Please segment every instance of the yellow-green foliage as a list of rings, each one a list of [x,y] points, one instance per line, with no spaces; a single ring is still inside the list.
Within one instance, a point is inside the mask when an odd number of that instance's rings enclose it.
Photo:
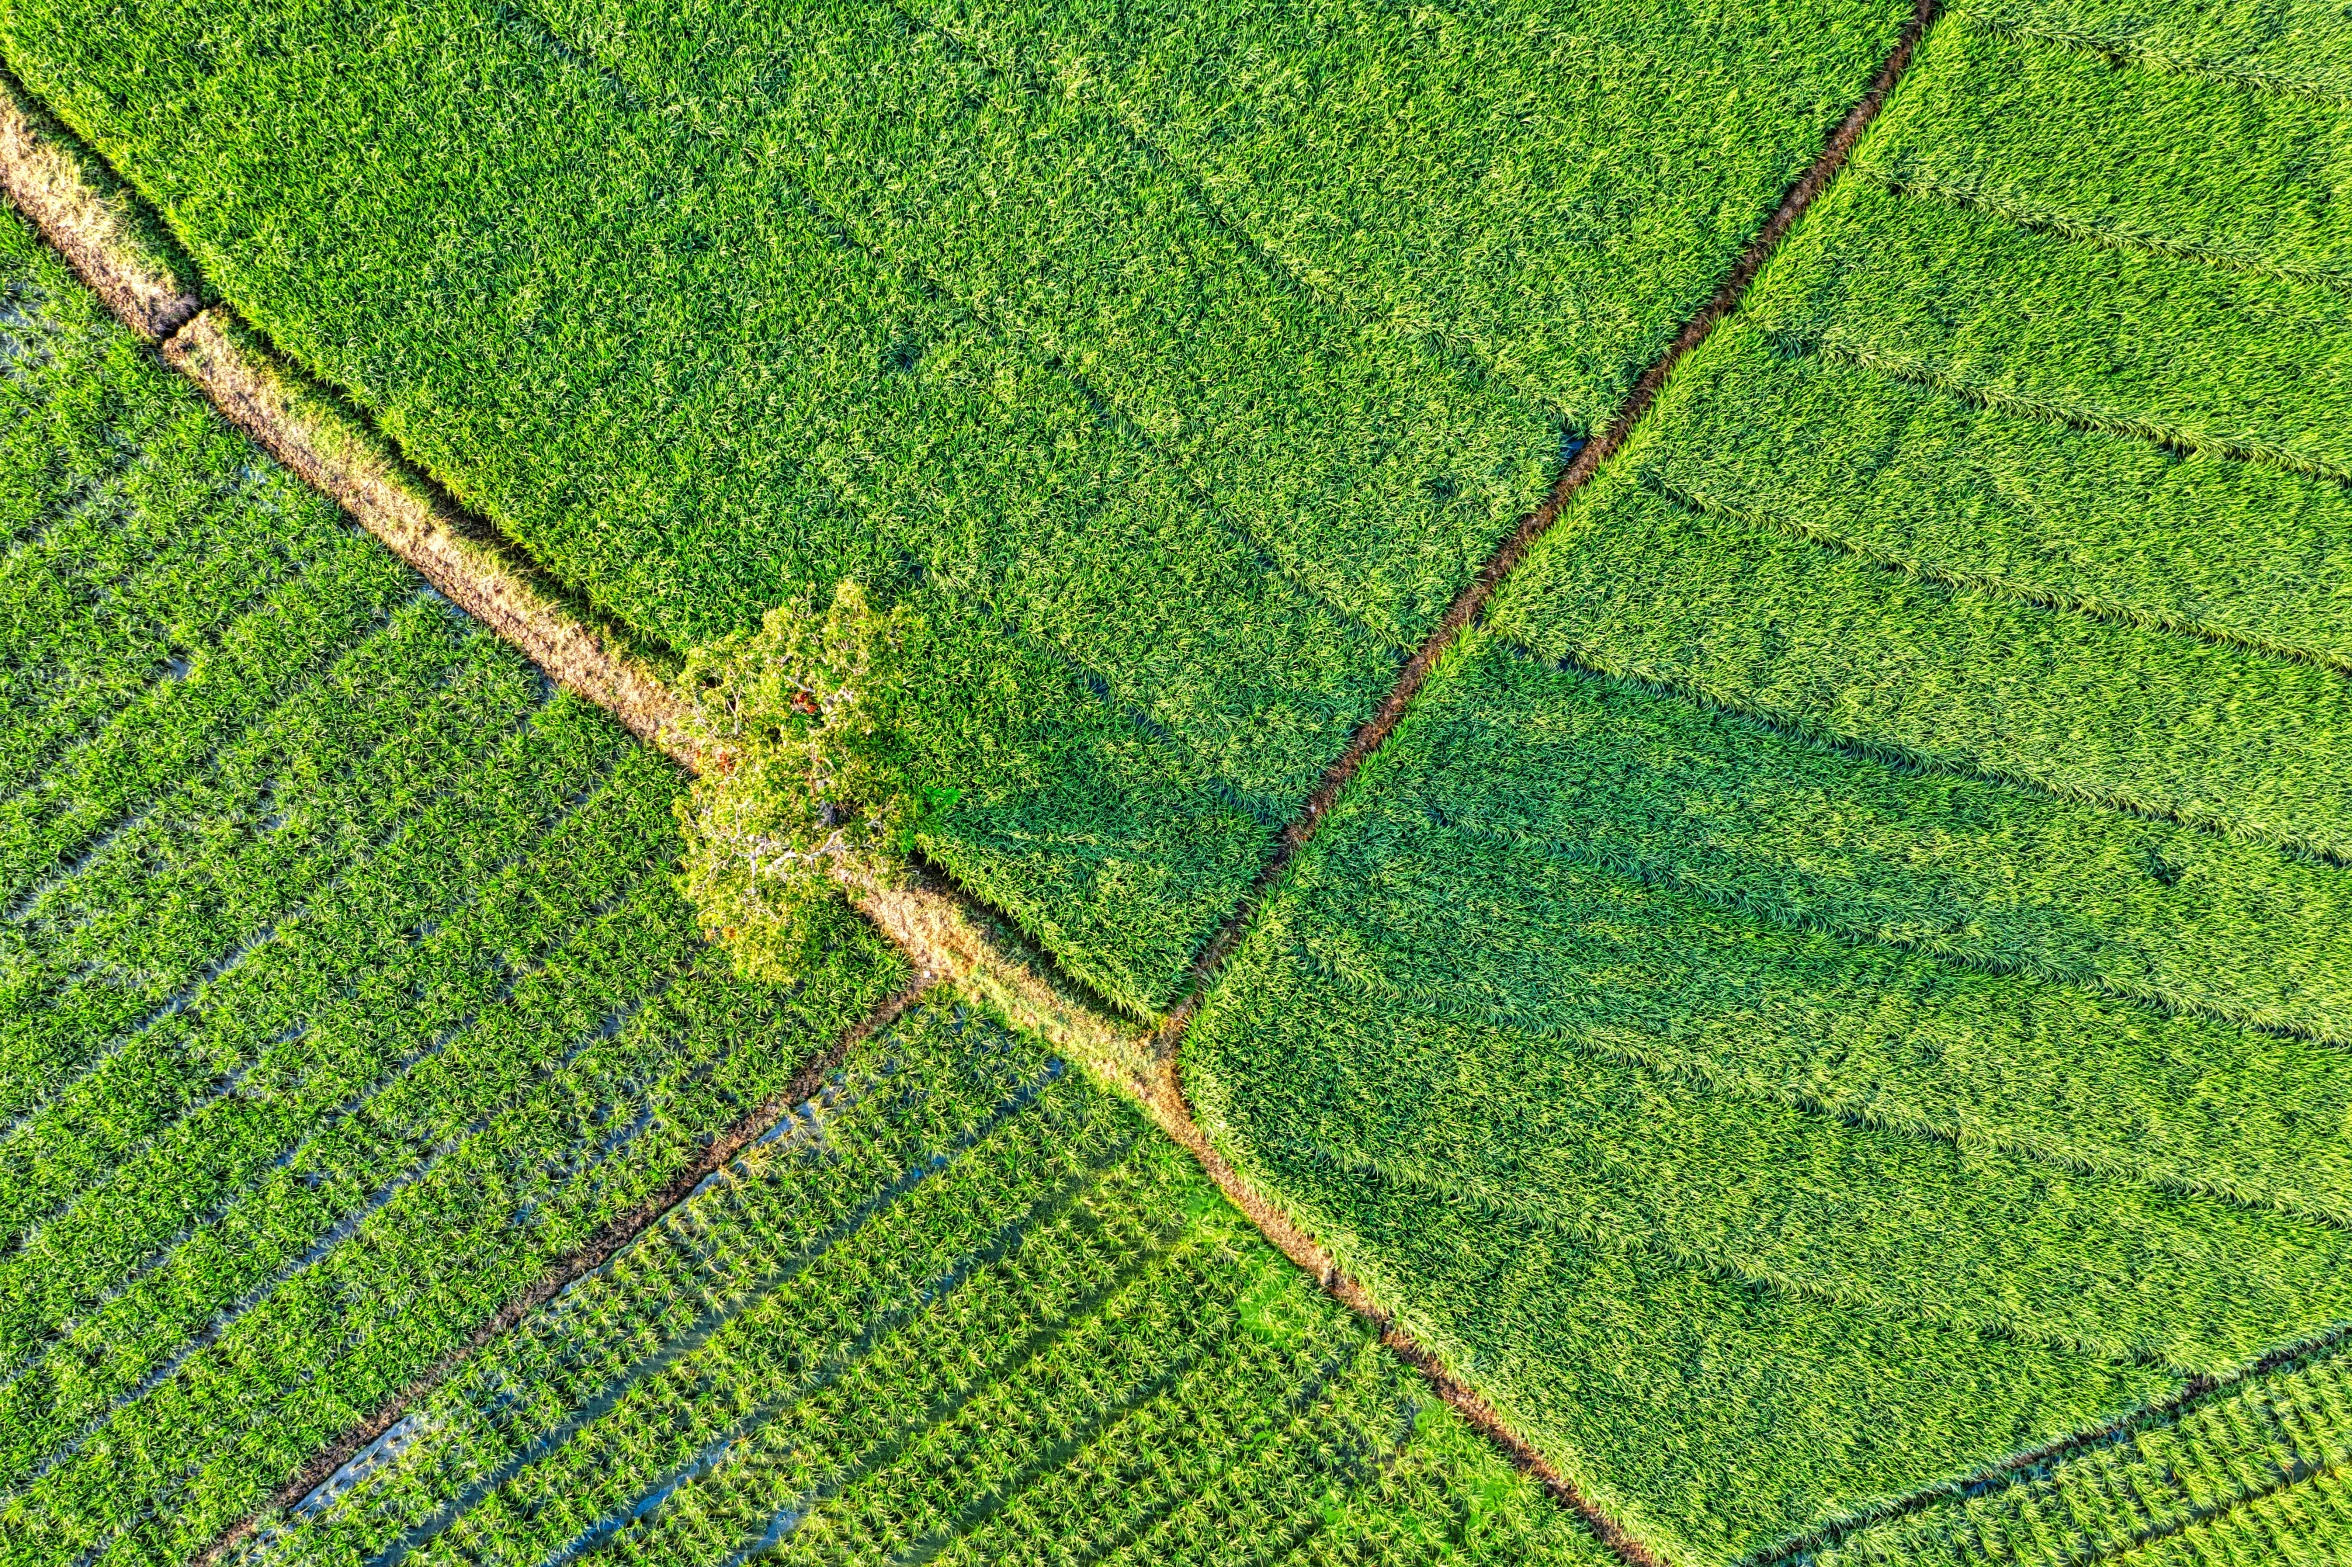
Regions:
[[[695,907],[704,936],[726,950],[744,976],[778,982],[796,980],[821,955],[830,922],[808,917],[814,905],[839,899],[835,871],[850,861],[864,874],[886,876],[913,846],[927,809],[910,778],[910,746],[899,726],[911,650],[920,651],[924,622],[909,603],[878,612],[857,583],[843,582],[821,611],[808,601],[768,611],[758,631],[733,635],[692,654],[680,682],[690,699],[706,767],[675,807],[686,845],[678,887]]]

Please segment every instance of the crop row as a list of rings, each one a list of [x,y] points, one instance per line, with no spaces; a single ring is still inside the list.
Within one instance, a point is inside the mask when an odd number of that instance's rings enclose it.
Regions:
[[[882,599],[913,594],[952,648],[933,748],[952,792],[927,850],[1113,998],[1145,1012],[1163,1005],[1299,800],[1387,688],[1398,659],[1550,479],[1566,432],[1594,424],[1707,291],[1886,51],[1904,8],[1884,0],[1602,8],[1568,23],[1518,3],[1452,19],[1387,8],[1342,25],[1311,4],[1270,6],[1246,24],[1199,3],[1121,21],[1113,53],[1088,19],[1005,6],[903,11],[867,0],[758,16],[722,7],[420,3],[362,14],[308,0],[182,0],[103,21],[80,0],[13,0],[2,27],[11,64],[163,210],[225,296],[313,373],[352,393],[415,458],[601,606],[679,649],[752,625],[768,606],[855,575]],[[1402,117],[1421,128],[1411,169],[1363,154]],[[318,98],[315,62],[332,58],[344,90]]]
[[[1917,1561],[1998,1562],[2035,1567],[2127,1556],[2138,1567],[2207,1562],[2313,1563],[2336,1559],[2352,1540],[2352,1513],[2342,1472],[2352,1461],[2352,1378],[2340,1346],[2229,1385],[2169,1419],[2132,1427],[2033,1467],[2014,1479],[1861,1528],[1814,1554],[1815,1567],[1889,1567]]]
[[[609,1264],[485,1352],[431,1399],[396,1445],[258,1534],[245,1559],[294,1563],[516,1559],[714,1562],[746,1559],[1132,1561],[1600,1561],[1592,1538],[1473,1437],[1345,1312],[1257,1238],[1184,1157],[1125,1104],[954,997],[928,1002],[855,1051],[815,1100]]]
[[[0,407],[16,430],[5,496],[15,540],[0,565],[14,738],[78,702],[74,723],[17,749],[27,772],[6,802],[14,845],[5,921],[5,1120],[0,1122],[0,1560],[45,1563],[186,1556],[446,1353],[596,1228],[644,1200],[894,985],[903,968],[845,911],[829,963],[795,996],[740,984],[703,948],[667,879],[675,774],[592,707],[562,695],[224,427],[96,307],[13,219],[0,232],[14,354]],[[210,582],[247,585],[252,600],[208,621]]]

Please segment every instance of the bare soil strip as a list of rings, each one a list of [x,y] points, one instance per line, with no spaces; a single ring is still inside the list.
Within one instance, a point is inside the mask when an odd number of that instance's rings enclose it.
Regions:
[[[1208,1141],[1180,1087],[1176,1058],[1186,1025],[1256,911],[1365,760],[1386,740],[1444,652],[1646,412],[1674,366],[1732,310],[1789,227],[1835,175],[1905,69],[1940,0],[1921,0],[1880,72],[1706,303],[1639,379],[1614,422],[1564,469],[1547,497],[1490,558],[1406,664],[1380,710],[1360,728],[1294,818],[1241,904],[1196,960],[1188,993],[1154,1034],[1119,1022],[996,916],[925,870],[884,882],[848,866],[840,874],[855,903],[916,962],[917,977],[638,1209],[611,1223],[370,1418],[319,1452],[262,1507],[227,1529],[196,1560],[213,1567],[269,1514],[296,1503],[392,1426],[475,1351],[617,1252],[814,1091],[849,1050],[942,979],[964,984],[1137,1100],[1270,1241],[1333,1297],[1377,1327],[1384,1343],[1560,1503],[1577,1511],[1629,1567],[1664,1567],[1659,1557],[1597,1507],[1508,1426],[1499,1412],[1400,1327],[1316,1240],[1247,1183]],[[0,126],[0,183],[111,307],[199,385],[215,405],[308,482],[338,502],[453,601],[521,649],[561,684],[612,711],[634,732],[695,772],[703,761],[685,726],[683,705],[654,672],[580,620],[490,528],[443,498],[357,421],[254,346],[250,329],[186,291],[155,306],[156,271],[141,248],[77,238],[123,228],[53,227],[43,213],[111,212],[78,169],[79,152],[46,145],[45,131],[19,109]]]
[[[395,1424],[486,1344],[508,1332],[578,1278],[603,1265],[813,1094],[856,1044],[891,1023],[938,980],[937,974],[919,970],[914,979],[807,1065],[786,1086],[722,1132],[696,1160],[638,1207],[604,1225],[581,1247],[552,1266],[533,1286],[512,1300],[367,1419],[321,1450],[260,1507],[229,1527],[194,1559],[198,1567],[212,1567],[251,1535],[267,1516],[296,1504]]]
[[[12,79],[0,72],[0,188],[118,318],[150,343],[163,340],[194,316],[203,304],[196,286],[138,230],[137,212],[127,192],[110,197],[94,186],[86,152],[54,135],[46,116]]]

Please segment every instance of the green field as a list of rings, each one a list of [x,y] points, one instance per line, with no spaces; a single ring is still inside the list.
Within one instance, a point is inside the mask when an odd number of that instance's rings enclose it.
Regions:
[[[1872,1513],[2338,1330],[2344,1322],[2352,1012],[2342,862],[2352,843],[2343,428],[2342,101],[2080,41],[2096,18],[1948,11],[1841,179],[1802,219],[1730,321],[1678,370],[1653,413],[1508,582],[1268,907],[1185,1045],[1187,1084],[1217,1139],[1606,1510],[1675,1560],[1731,1561]],[[1821,1560],[2332,1560],[2352,1546],[2335,1475],[2352,1413],[2330,1392],[2280,1455],[2185,1446],[2168,1479],[2205,1512],[2179,1531],[2124,1513],[2013,1556],[1931,1520],[1852,1537]]]
[[[1551,1562],[1597,1566],[1606,1556],[1584,1530],[1474,1436],[1345,1311],[1263,1242],[1184,1156],[1130,1107],[965,1002],[939,996],[859,1047],[810,1102],[630,1249],[470,1365],[359,1463],[255,1539],[244,1562],[741,1561],[1395,1563]]]
[[[0,1565],[252,1564],[1559,1563],[1577,1567],[2337,1567],[2352,1553],[2352,26],[2336,1],[1954,0],[1827,188],[1470,624],[1247,921],[1177,1045],[1176,1077],[1218,1154],[1340,1270],[1322,1279],[1148,1088],[1149,1116],[1072,1062],[1170,1010],[1310,794],[1444,612],[1711,295],[1893,51],[1910,9],[1880,0],[1452,0],[834,0],[756,7],[615,0],[0,0],[0,63],[119,175],[256,336],[686,687],[777,606],[798,614],[853,581],[894,630],[889,707],[927,867],[1019,928],[1077,1021],[1046,1039],[986,973],[938,985],[870,1036],[853,1032],[925,965],[824,889],[814,966],[776,987],[734,975],[679,890],[681,773],[458,610],[213,413],[12,218],[0,240]],[[716,1136],[782,1119],[672,1207]],[[1445,1373],[1427,1378],[1343,1301],[1369,1301]],[[551,1295],[578,1255],[614,1223],[647,1228]]]
[[[472,623],[209,412],[10,218],[0,229],[0,417],[9,423],[5,594],[16,834],[5,925],[7,1099],[0,1115],[0,1562],[183,1562],[260,1507],[318,1451],[425,1379],[393,1425],[290,1511],[268,1512],[231,1561],[738,1560],[765,1547],[814,1557],[1434,1564],[1605,1561],[1591,1533],[1463,1423],[1357,1319],[1271,1248],[1138,1110],[952,995],[928,1001],[858,1047],[811,1098],[630,1245],[442,1377],[435,1367],[600,1226],[634,1210],[906,977],[906,965],[844,910],[825,964],[787,992],[733,980],[669,885],[676,772]]]
[[[1168,8],[1165,17],[860,3],[784,8],[429,3],[389,7],[14,0],[0,12],[8,63],[159,206],[220,292],[305,367],[353,395],[418,462],[599,606],[681,652],[846,575],[921,606],[948,634],[922,750],[956,800],[924,848],[1105,994],[1138,1012],[1162,1007],[1291,814],[1453,594],[1706,294],[1889,50],[1905,9],[1889,0],[1597,7],[1575,19],[1505,2],[1442,14],[1384,5],[1336,36],[1314,7]],[[1427,126],[1411,165],[1370,158],[1402,125]]]

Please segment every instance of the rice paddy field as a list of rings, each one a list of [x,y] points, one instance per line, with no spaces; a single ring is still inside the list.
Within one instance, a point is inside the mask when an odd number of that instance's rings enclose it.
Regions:
[[[685,770],[454,602],[218,410],[75,275],[24,176],[0,236],[0,1559],[23,1567],[1031,1562],[1690,1567],[2336,1567],[2352,1559],[2352,20],[2323,0],[2161,7],[2142,0],[1572,0],[819,0],[789,6],[553,0],[0,0],[0,87],[89,182],[144,256],[658,674],[852,583],[926,628],[894,736],[922,798],[915,885],[1014,934],[978,956],[838,899],[788,982],[744,978],[703,934],[678,872]],[[1024,1011],[1001,963],[1048,969],[1064,1008]]]

